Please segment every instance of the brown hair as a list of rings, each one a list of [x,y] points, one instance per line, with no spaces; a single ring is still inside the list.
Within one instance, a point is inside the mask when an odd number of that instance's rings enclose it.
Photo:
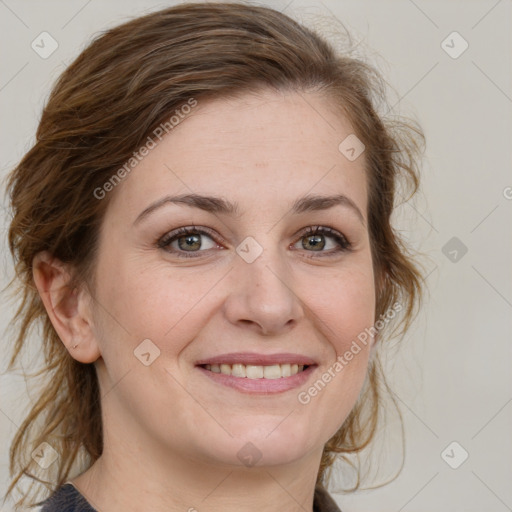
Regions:
[[[21,302],[11,323],[19,322],[9,370],[19,358],[33,326],[42,325],[41,345],[46,364],[37,374],[47,377],[30,412],[14,437],[10,450],[11,492],[24,474],[31,478],[30,492],[36,480],[55,490],[65,482],[73,470],[82,473],[101,455],[103,447],[100,393],[94,364],[82,364],[71,357],[55,331],[32,280],[32,260],[39,251],[47,251],[74,269],[70,289],[84,284],[92,290],[99,229],[112,193],[99,201],[92,192],[103,186],[146,140],[153,131],[190,98],[201,99],[222,97],[269,88],[302,92],[320,91],[349,119],[359,139],[364,143],[369,189],[368,219],[374,265],[376,270],[376,319],[399,301],[404,312],[394,332],[405,332],[414,316],[421,290],[421,279],[417,267],[390,224],[398,183],[406,183],[414,195],[418,186],[417,155],[424,140],[420,129],[410,121],[380,118],[376,105],[384,99],[384,82],[376,70],[358,59],[339,54],[322,38],[285,15],[269,8],[238,3],[194,3],[182,4],[140,17],[105,32],[96,38],[59,77],[46,104],[38,127],[36,142],[10,174],[8,185],[13,216],[9,231],[9,246],[15,262],[17,289]],[[345,423],[324,448],[317,482],[321,486],[337,454],[356,453],[369,444],[377,429],[384,379],[378,357],[370,363],[364,389]],[[56,477],[42,481],[30,454],[41,442],[48,442],[58,451],[59,459],[52,465]],[[16,505],[35,502],[27,493]]]

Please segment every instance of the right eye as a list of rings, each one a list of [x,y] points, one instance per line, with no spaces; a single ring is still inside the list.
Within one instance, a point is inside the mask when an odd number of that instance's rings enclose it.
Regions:
[[[197,257],[206,252],[218,246],[209,230],[205,228],[198,228],[194,226],[190,227],[181,227],[166,234],[157,241],[157,246],[179,257]],[[204,243],[204,238],[210,240]]]

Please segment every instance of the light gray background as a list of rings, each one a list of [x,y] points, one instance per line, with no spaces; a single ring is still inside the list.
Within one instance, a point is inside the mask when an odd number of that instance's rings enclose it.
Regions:
[[[322,1],[261,1],[332,34],[341,22],[350,30],[363,55],[376,64],[396,90],[394,112],[412,116],[421,123],[427,135],[427,149],[423,172],[423,192],[413,204],[402,206],[397,212],[397,223],[414,247],[425,253],[426,281],[431,294],[415,325],[386,367],[404,416],[406,436],[405,466],[399,477],[387,486],[350,495],[333,494],[344,512],[383,511],[409,512],[512,511],[512,402],[511,337],[512,290],[511,267],[512,182],[511,163],[512,106],[511,67],[512,2],[508,0],[438,1],[414,0],[326,0]],[[135,16],[174,3],[133,0],[102,2],[98,0],[39,1],[0,0],[0,42],[2,49],[0,86],[2,178],[32,144],[42,105],[55,79],[89,42],[93,34]],[[28,391],[19,375],[1,375],[0,432],[3,448],[0,455],[0,495],[7,487],[7,445],[22,419]],[[33,51],[30,44],[43,31],[49,32],[60,46],[45,60]],[[467,50],[454,60],[440,44],[455,30],[470,44]],[[13,273],[4,235],[1,248],[2,287]],[[396,468],[395,442],[388,454],[381,458],[382,480]],[[460,444],[444,458],[456,464],[464,448],[470,457],[455,470],[440,455],[453,440]],[[15,308],[2,297],[0,324],[5,327]],[[460,249],[443,248],[455,236],[468,250],[464,256]],[[3,335],[2,371],[13,341]],[[2,234],[10,221],[3,197]],[[447,39],[453,53],[462,47],[460,39]]]

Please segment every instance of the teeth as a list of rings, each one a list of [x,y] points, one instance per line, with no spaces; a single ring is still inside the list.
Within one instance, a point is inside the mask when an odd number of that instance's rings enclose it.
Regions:
[[[247,377],[247,373],[246,368],[244,365],[240,364],[233,364],[231,368],[231,375],[238,377]],[[229,364],[224,366],[228,366],[228,370],[226,371],[229,371]]]
[[[284,377],[289,377],[303,371],[304,369],[304,365],[292,364],[278,364],[266,366],[256,365],[232,364],[234,365],[224,364],[214,364],[210,365],[206,364],[205,368],[215,373],[220,373],[237,377],[253,379],[265,378],[266,379],[278,379]]]
[[[246,374],[247,378],[252,379],[263,378],[264,376],[264,371],[263,366],[247,365],[246,368]],[[231,375],[233,374],[231,371]]]
[[[282,377],[282,373],[280,365],[276,364],[278,365],[266,366],[262,367],[263,369],[263,377],[266,379],[277,379]]]

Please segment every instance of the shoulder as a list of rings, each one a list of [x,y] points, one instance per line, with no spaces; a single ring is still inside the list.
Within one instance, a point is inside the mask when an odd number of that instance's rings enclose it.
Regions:
[[[313,512],[342,512],[334,500],[323,486],[318,485],[315,488],[314,497]]]
[[[78,490],[71,483],[66,483],[56,490],[50,497],[40,504],[41,505],[40,512],[96,512]]]

